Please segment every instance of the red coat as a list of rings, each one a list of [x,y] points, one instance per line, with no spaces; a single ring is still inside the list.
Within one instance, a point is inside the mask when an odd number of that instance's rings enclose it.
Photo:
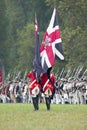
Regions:
[[[51,78],[49,80],[48,77],[46,74],[43,74],[41,77],[41,81],[44,93],[46,93],[44,92],[48,89],[50,89],[51,92],[53,92],[54,85],[55,79],[53,75],[49,77]]]
[[[30,83],[29,87],[31,95],[34,91],[38,90],[40,92],[41,85],[38,83],[33,72],[31,71],[30,71],[27,76],[28,76],[29,80],[30,78]]]
[[[31,83],[35,78],[34,74],[31,70],[27,75],[27,76],[30,80]]]

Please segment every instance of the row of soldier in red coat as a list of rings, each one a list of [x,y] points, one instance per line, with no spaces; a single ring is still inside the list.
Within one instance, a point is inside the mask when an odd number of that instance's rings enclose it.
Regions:
[[[47,110],[50,110],[50,103],[51,99],[50,99],[53,94],[55,86],[54,88],[55,78],[55,77],[53,73],[49,74],[51,73],[45,73],[40,76],[40,80],[38,81],[36,77],[36,71],[31,71],[28,73],[29,83],[30,81],[29,86],[30,92],[32,96],[33,104],[34,105],[34,109],[37,110],[39,109],[38,104],[38,97],[41,90],[43,93],[44,93],[46,101]]]

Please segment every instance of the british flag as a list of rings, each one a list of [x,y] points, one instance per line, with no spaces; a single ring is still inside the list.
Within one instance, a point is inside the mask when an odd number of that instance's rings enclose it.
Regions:
[[[43,37],[41,46],[40,47],[41,64],[44,71],[45,72],[47,72],[47,69],[55,65],[55,59],[65,60],[64,59],[64,58],[62,46],[62,42],[60,32],[58,21],[58,17],[56,8],[54,8],[52,16],[48,27]]]
[[[33,63],[34,69],[36,70],[37,74],[37,75],[38,80],[41,73],[42,73],[42,69],[40,55],[40,51],[39,38],[39,32],[37,18],[35,13],[35,35],[36,39],[35,37],[36,42],[35,55],[35,57]]]

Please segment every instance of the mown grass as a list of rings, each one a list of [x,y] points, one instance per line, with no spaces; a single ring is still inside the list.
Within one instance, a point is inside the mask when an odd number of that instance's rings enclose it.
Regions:
[[[46,108],[45,104],[40,104],[39,107],[40,107],[39,111],[33,111],[33,105],[31,104],[0,104],[0,130],[86,130],[87,128],[87,105],[61,105],[51,104],[51,110],[49,111],[46,110]]]

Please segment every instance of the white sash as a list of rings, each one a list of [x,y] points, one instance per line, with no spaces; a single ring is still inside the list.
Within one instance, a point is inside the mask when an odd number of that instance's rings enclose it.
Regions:
[[[43,91],[44,90],[49,81],[49,78],[45,83],[43,87]]]
[[[36,81],[36,78],[29,86],[30,89],[31,87]]]

